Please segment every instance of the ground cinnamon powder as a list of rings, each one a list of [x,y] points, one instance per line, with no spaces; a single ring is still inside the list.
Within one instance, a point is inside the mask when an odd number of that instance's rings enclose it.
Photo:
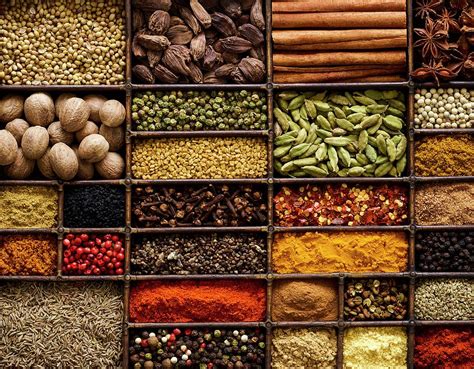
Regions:
[[[265,285],[259,281],[226,280],[202,281],[186,281],[151,281],[139,282],[132,286],[130,296],[130,321],[135,322],[246,322],[261,321],[265,320],[266,304],[266,294]]]

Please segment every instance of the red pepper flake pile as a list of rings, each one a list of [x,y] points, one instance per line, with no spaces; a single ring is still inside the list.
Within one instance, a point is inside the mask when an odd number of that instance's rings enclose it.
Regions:
[[[354,186],[350,187],[346,184],[338,185],[334,183],[322,186],[307,185],[297,188],[283,187],[274,199],[276,223],[280,226],[312,226],[345,225],[351,226],[360,225],[397,225],[406,223],[407,219],[408,190],[401,186],[385,185]]]

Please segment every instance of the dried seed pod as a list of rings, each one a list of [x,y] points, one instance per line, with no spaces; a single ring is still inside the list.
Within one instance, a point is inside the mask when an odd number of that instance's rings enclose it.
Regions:
[[[206,42],[205,33],[201,32],[191,40],[190,47],[190,52],[194,60],[197,61],[203,58],[205,53],[206,47]]]
[[[148,62],[150,67],[152,68],[159,63],[162,57],[163,53],[163,51],[158,51],[148,50],[147,55]]]
[[[133,30],[136,31],[140,30],[141,29],[145,26],[145,19],[142,11],[138,10],[139,9],[134,9],[132,15],[132,20]]]
[[[219,6],[219,1],[217,0],[201,0],[200,2],[204,8],[209,9],[215,8]]]
[[[205,34],[207,42],[207,44],[214,44],[219,38],[217,32],[213,29],[207,29],[206,31],[205,29]]]
[[[224,64],[215,70],[215,76],[218,77],[225,77],[225,78],[229,77],[234,70],[235,70],[237,66],[234,64]]]
[[[252,48],[252,46],[251,42],[240,37],[234,36],[233,36],[222,39],[222,43],[224,51],[225,51],[238,54],[247,52],[248,51]]]
[[[249,11],[251,8],[255,0],[241,0],[241,7],[243,11]]]
[[[223,43],[219,40],[215,42],[212,46],[216,52],[223,53],[224,51],[222,44]]]
[[[203,63],[203,68],[210,71],[215,69],[218,65],[222,63],[223,60],[221,54],[215,52],[215,51],[212,46],[207,46],[205,52]]]
[[[250,23],[257,27],[258,28],[263,31],[265,28],[265,20],[263,16],[262,7],[262,0],[255,0],[255,1],[251,9],[250,16]]]
[[[181,18],[176,16],[172,16],[171,18],[170,16],[170,27],[177,25],[186,25],[186,24]]]
[[[240,84],[244,84],[248,82],[247,81],[242,73],[239,68],[235,68],[234,71],[231,72],[230,77],[233,81]]]
[[[244,14],[236,20],[236,26],[238,27],[242,25],[250,23],[250,16],[246,14]]]
[[[172,1],[170,0],[134,0],[133,3],[134,7],[139,9],[145,12],[152,12],[158,10],[168,11],[170,10]]]
[[[152,70],[154,76],[156,76],[156,79],[164,83],[170,84],[178,82],[179,78],[179,77],[167,68],[161,64],[157,64]]]
[[[201,31],[201,27],[198,21],[194,16],[191,10],[186,7],[181,7],[178,9],[181,16],[181,17],[187,25],[192,31],[195,35],[199,34]]]
[[[265,52],[264,45],[262,44],[258,46],[251,49],[253,50],[250,50],[249,55],[254,58],[264,61],[265,59]]]
[[[224,14],[222,13],[216,12],[211,15],[212,23],[213,27],[217,30],[222,34],[227,37],[233,36],[237,34],[237,30],[235,25],[231,18]]]
[[[242,59],[238,66],[238,67],[242,73],[248,81],[257,83],[262,81],[265,75],[265,66],[263,62],[257,59],[249,57],[245,57],[247,58]]]
[[[138,35],[135,35],[132,41],[132,51],[133,55],[137,58],[142,58],[146,57],[147,54],[146,49],[139,44],[137,39]]]
[[[221,54],[225,63],[236,64],[237,64],[240,62],[241,58],[242,57],[238,54],[227,52],[225,52]]]
[[[170,27],[167,32],[166,35],[170,42],[175,45],[185,45],[189,43],[192,39],[194,35],[192,31],[185,25],[175,25],[177,26]]]
[[[198,0],[190,0],[190,6],[194,15],[197,19],[202,25],[206,29],[210,27],[212,23],[212,21],[211,17],[204,7],[200,4]]]
[[[239,1],[235,0],[220,0],[220,4],[226,14],[232,18],[237,18],[241,16],[242,12],[241,6]]]
[[[203,82],[209,84],[222,84],[226,82],[224,78],[220,78],[216,76],[215,72],[208,72],[208,73],[204,75],[204,77]]]
[[[263,43],[264,41],[264,37],[262,32],[255,26],[251,24],[244,24],[238,28],[239,34],[245,39],[251,42],[253,46],[257,46]]]
[[[189,49],[184,46],[180,45],[172,45],[167,49],[165,51],[162,60],[163,64],[176,74],[181,75],[189,75],[190,71],[188,65],[191,61],[191,55]]]
[[[139,44],[147,49],[155,50],[156,51],[163,50],[170,46],[170,42],[167,37],[164,36],[154,35],[141,34],[137,36],[137,40]]]
[[[170,17],[169,13],[166,12],[161,10],[156,10],[150,17],[148,21],[148,28],[156,35],[161,35],[165,34],[170,26]]]
[[[191,62],[188,65],[190,71],[189,76],[191,80],[195,83],[202,83],[203,81],[203,75],[200,68],[195,64]]]
[[[135,76],[141,81],[148,84],[152,84],[156,81],[153,75],[148,67],[144,65],[135,65],[132,70],[134,75]]]

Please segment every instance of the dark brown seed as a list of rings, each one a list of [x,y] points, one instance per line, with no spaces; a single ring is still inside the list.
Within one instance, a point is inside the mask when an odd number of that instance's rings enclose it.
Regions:
[[[203,81],[203,75],[200,68],[195,64],[191,62],[188,65],[190,71],[189,76],[193,83],[202,83]]]
[[[157,51],[166,49],[170,44],[170,43],[167,37],[163,36],[153,35],[141,34],[137,36],[137,40],[139,44],[147,49],[153,50]]]
[[[255,0],[241,0],[241,6],[243,11],[249,11],[251,8]]]
[[[223,60],[221,54],[215,52],[215,51],[212,46],[207,46],[205,52],[203,63],[203,68],[210,71],[213,70],[223,62]]]
[[[200,0],[200,2],[204,8],[210,10],[210,9],[218,7],[219,3],[219,1],[217,0]]]
[[[148,27],[153,33],[157,35],[164,35],[170,26],[170,16],[167,12],[160,10],[153,12],[148,21]]]
[[[251,9],[250,16],[250,22],[259,29],[263,31],[265,28],[265,20],[263,16],[262,7],[262,0],[255,0],[255,1]]]
[[[224,51],[225,51],[238,54],[247,52],[248,51],[252,48],[252,46],[251,42],[240,37],[234,36],[233,36],[222,39],[222,43]]]
[[[143,14],[143,12],[137,9],[134,9],[133,12],[132,16],[132,20],[133,30],[136,31],[140,30],[141,29],[145,26],[145,20]]]
[[[245,78],[245,77],[242,73],[239,68],[235,68],[234,71],[231,72],[230,76],[233,81],[240,84],[244,84],[248,82]]]
[[[221,53],[225,52],[224,51],[222,43],[220,40],[218,40],[212,45],[215,51]]]
[[[137,58],[143,58],[147,56],[147,52],[145,48],[140,45],[137,40],[137,35],[135,35],[132,41],[132,51],[133,55]]]
[[[179,77],[167,68],[161,64],[157,64],[152,70],[154,76],[161,82],[170,84],[178,82],[179,78]]]
[[[181,18],[176,16],[172,16],[170,19],[170,27],[177,25],[186,25],[186,24]]]
[[[211,16],[209,14],[205,9],[199,2],[198,0],[190,0],[190,6],[193,13],[197,20],[201,23],[203,27],[207,29],[211,26],[212,22]]]
[[[240,62],[241,58],[242,57],[238,54],[236,54],[228,52],[223,52],[225,53],[222,53],[223,60],[227,63],[233,64],[237,64]]]
[[[170,42],[175,45],[185,45],[189,43],[192,39],[194,35],[192,31],[185,25],[175,25],[177,26],[170,27],[167,32],[166,35]]]
[[[235,19],[241,16],[242,12],[241,6],[239,1],[235,0],[220,0],[220,4],[226,14],[230,17]]]
[[[222,13],[216,12],[211,15],[213,27],[226,37],[233,36],[237,34],[237,30],[235,25],[231,18],[224,14]]]
[[[205,29],[205,33],[206,39],[208,44],[213,44],[217,41],[219,40],[218,35],[216,31],[212,29],[207,29],[206,31]]]
[[[225,77],[225,78],[229,77],[231,73],[235,70],[237,66],[234,64],[224,64],[215,70],[215,73],[216,77]]]
[[[264,61],[265,59],[265,50],[263,44],[262,44],[259,46],[255,47],[250,50],[249,55],[254,58]]]
[[[215,72],[208,72],[208,73],[204,75],[204,77],[203,82],[207,84],[222,84],[226,82],[224,78],[220,78],[216,76]]]
[[[205,53],[206,47],[206,41],[205,34],[202,32],[196,36],[191,40],[190,47],[190,52],[193,58],[193,60],[197,61],[203,58]]]
[[[180,45],[172,45],[166,49],[163,56],[162,61],[166,67],[167,67],[176,74],[188,76],[190,72],[188,65],[191,61],[191,55],[189,49],[184,46]]]
[[[179,12],[182,18],[187,25],[192,31],[195,35],[199,34],[201,31],[201,27],[198,21],[194,16],[191,10],[186,7],[179,7]]]
[[[144,65],[137,65],[133,67],[133,74],[142,82],[149,84],[154,84],[155,80],[154,76],[148,67]]]
[[[248,15],[243,15],[237,19],[236,22],[236,26],[238,27],[244,24],[250,23],[250,16]]]
[[[263,43],[264,41],[264,37],[261,31],[255,26],[251,24],[245,24],[241,26],[240,26],[238,30],[239,30],[240,36],[251,42],[253,46],[257,46]]]
[[[148,50],[147,55],[149,67],[153,67],[159,63],[162,57],[163,53],[162,51],[158,51]]]
[[[265,75],[265,66],[263,62],[259,60],[254,58],[247,57],[242,59],[238,66],[238,67],[247,80],[254,83],[261,82]]]
[[[146,12],[152,12],[156,10],[158,10],[169,11],[171,7],[171,0],[134,0],[133,3],[134,7]]]

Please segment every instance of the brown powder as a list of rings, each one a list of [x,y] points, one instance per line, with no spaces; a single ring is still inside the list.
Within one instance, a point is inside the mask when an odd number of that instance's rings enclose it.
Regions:
[[[474,183],[461,182],[463,183],[448,183],[428,184],[422,185],[416,188],[415,210],[415,219],[417,224],[422,225],[441,225],[445,224],[456,225],[461,225],[474,224]]]
[[[279,280],[274,283],[272,298],[272,318],[276,321],[314,321],[337,320],[338,309],[337,298],[337,287],[335,281],[331,280],[305,281],[289,281]]]

